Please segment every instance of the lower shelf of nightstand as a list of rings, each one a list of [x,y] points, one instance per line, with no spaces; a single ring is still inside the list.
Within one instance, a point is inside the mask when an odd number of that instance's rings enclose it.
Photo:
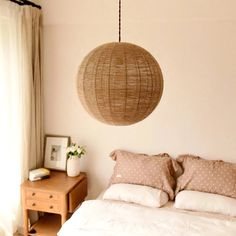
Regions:
[[[61,226],[61,219],[60,215],[56,214],[53,214],[45,213],[45,215],[38,220],[31,228],[36,230],[36,233],[29,234],[27,235],[34,236],[56,236]]]

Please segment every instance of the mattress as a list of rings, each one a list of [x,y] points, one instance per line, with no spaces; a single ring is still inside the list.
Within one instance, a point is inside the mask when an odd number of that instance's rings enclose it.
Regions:
[[[199,235],[204,236],[227,236],[236,236],[236,218],[217,214],[204,213],[187,211],[176,209],[173,206],[173,202],[170,202],[161,208],[152,208],[134,204],[115,201],[110,201],[98,199],[94,200],[85,201],[81,206],[63,226],[58,233],[58,236],[130,236],[159,236],[195,236]]]

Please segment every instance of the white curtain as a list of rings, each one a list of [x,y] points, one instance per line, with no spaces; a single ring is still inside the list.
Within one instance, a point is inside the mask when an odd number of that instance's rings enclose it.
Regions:
[[[40,71],[40,30],[41,12],[39,9],[28,6],[21,6],[6,0],[0,0],[0,151],[0,186],[1,190],[0,199],[0,236],[12,236],[21,222],[20,195],[20,185],[28,176],[28,169],[39,167],[42,163],[43,138],[42,109],[42,81]]]

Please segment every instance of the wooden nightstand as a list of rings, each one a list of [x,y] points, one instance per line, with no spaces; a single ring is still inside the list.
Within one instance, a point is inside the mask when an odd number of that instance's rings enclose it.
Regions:
[[[32,210],[44,212],[53,213],[61,215],[61,225],[67,220],[68,213],[72,213],[75,209],[85,198],[87,194],[87,181],[86,174],[82,173],[77,177],[68,177],[66,173],[57,171],[51,171],[50,178],[33,182],[28,180],[24,182],[21,186],[22,206],[23,210],[24,224],[24,235],[28,236],[28,210]]]

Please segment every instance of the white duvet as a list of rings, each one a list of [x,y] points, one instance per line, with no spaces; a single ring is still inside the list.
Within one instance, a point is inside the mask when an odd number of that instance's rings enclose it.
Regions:
[[[60,236],[142,236],[212,236],[236,236],[236,221],[230,218],[208,217],[176,211],[170,208],[153,208],[145,207],[133,204],[112,201],[98,200],[91,200],[89,201],[85,201],[82,205],[62,227],[58,234]]]

